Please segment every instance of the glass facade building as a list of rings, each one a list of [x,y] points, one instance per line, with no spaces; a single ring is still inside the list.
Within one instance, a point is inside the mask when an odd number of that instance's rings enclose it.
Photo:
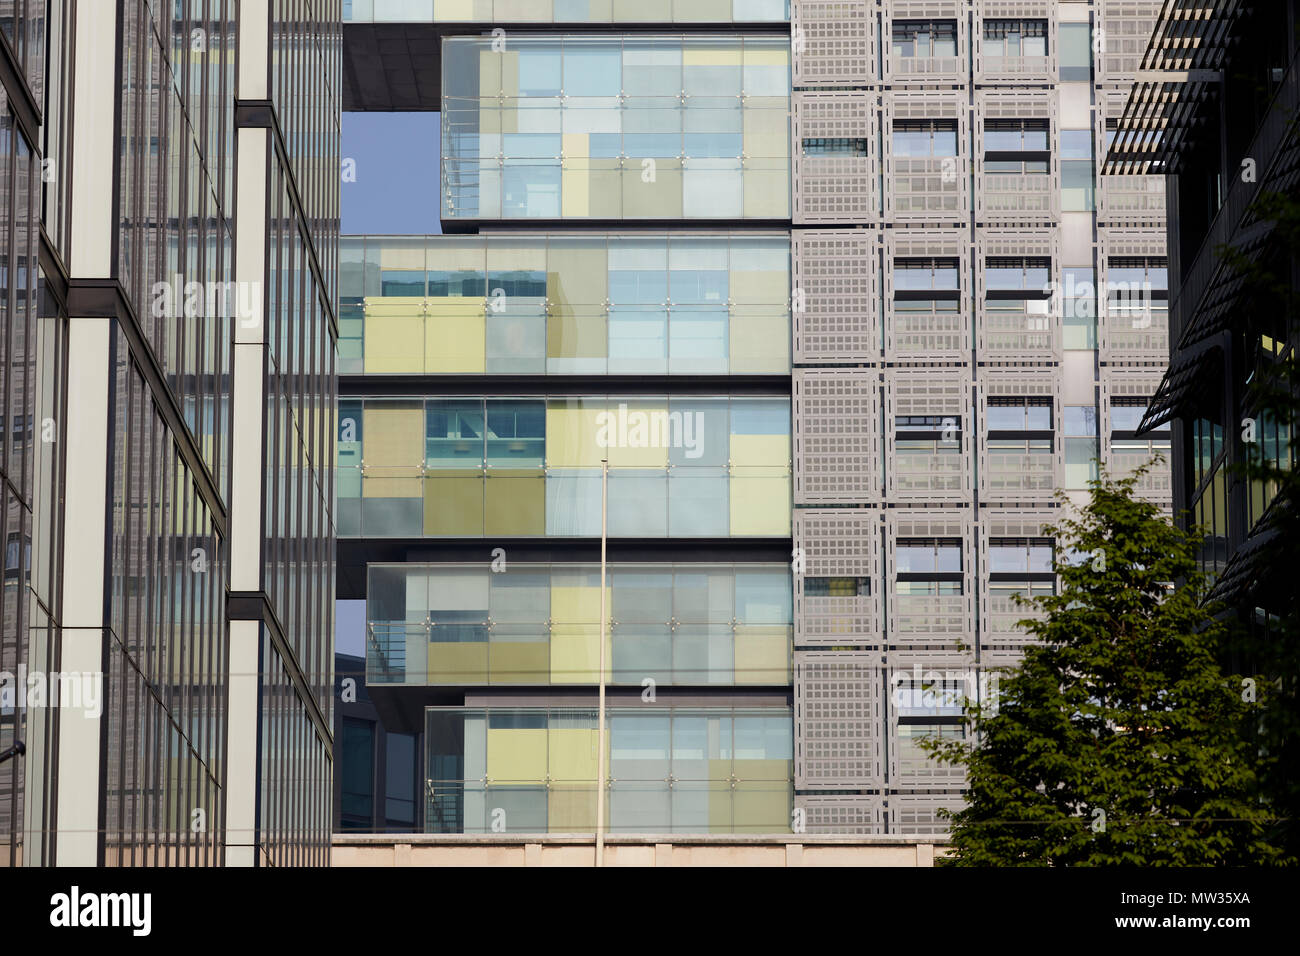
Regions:
[[[239,9],[232,0],[193,4],[24,0],[6,5],[0,49],[8,110],[0,156],[6,291],[0,292],[5,403],[3,465],[8,542],[0,664],[0,750],[21,739],[27,751],[0,766],[0,859],[11,865],[283,865],[328,863],[330,845],[335,311],[338,216],[337,154],[341,7],[338,2],[277,3]],[[117,57],[103,57],[104,36],[118,38]],[[59,687],[59,694],[32,695],[33,686]]]
[[[789,373],[790,280],[788,235],[775,233],[665,234],[636,232],[463,237],[347,237],[340,252],[340,372],[368,374],[735,375]]]
[[[780,220],[789,218],[789,42],[780,38],[732,34],[712,36],[603,35],[513,38],[504,50],[494,38],[451,37],[443,43],[442,146],[443,218],[449,221],[537,219]]]
[[[793,807],[791,503],[793,450],[791,425],[790,46],[785,2],[701,4],[354,4],[345,36],[367,44],[376,23],[398,21],[440,50],[441,216],[444,236],[345,236],[341,243],[337,506],[341,597],[366,597],[366,688],[390,730],[418,730],[424,794],[416,829],[432,833],[536,833],[593,830],[598,786],[608,791],[610,832],[789,833]],[[601,621],[602,462],[608,462],[607,779],[598,783],[596,737]],[[372,79],[349,84],[352,109],[382,108]],[[492,35],[480,17],[558,28]]]
[[[733,833],[772,834],[790,826],[792,738],[789,714],[777,708],[699,707],[674,706],[661,708],[613,707],[607,711],[607,825],[609,833]],[[597,713],[594,707],[428,708],[425,729],[430,792],[427,831],[437,833],[570,833],[596,828]]]
[[[790,465],[789,401],[785,398],[588,395],[526,398],[343,398],[339,402],[338,533],[342,537],[551,536],[600,536],[602,458],[608,458],[608,534],[612,537],[702,538],[789,535]]]
[[[367,678],[369,684],[558,686],[596,684],[599,667],[600,564],[511,564],[504,573],[479,565],[371,564],[368,570]],[[718,565],[658,562],[638,565],[615,564],[607,568],[607,601],[614,624],[606,630],[606,683],[641,686],[648,679],[656,685],[788,685],[792,626],[789,568],[783,564]]]
[[[1160,5],[1156,0],[792,0],[787,10],[741,3],[692,5],[687,31],[682,4],[548,4],[358,4],[353,30],[399,19],[440,46],[441,87],[420,102],[441,114],[441,238],[372,236],[343,240],[339,511],[351,595],[368,597],[368,675],[377,699],[421,700],[426,770],[425,830],[491,832],[499,809],[504,833],[581,828],[552,785],[573,777],[550,766],[545,742],[561,707],[586,715],[599,626],[590,591],[602,458],[609,457],[609,686],[618,709],[650,679],[664,708],[639,731],[656,780],[675,779],[674,706],[746,708],[753,690],[792,728],[787,815],[763,832],[936,834],[966,785],[961,770],[927,760],[921,739],[959,735],[962,698],[979,698],[1026,644],[1014,596],[1050,593],[1058,490],[1081,502],[1100,464],[1122,475],[1169,449],[1168,433],[1135,434],[1168,360],[1169,319],[1163,183],[1149,176],[1098,177]],[[789,612],[789,670],[776,667],[777,620],[755,645],[740,582],[789,560],[788,585],[769,585]],[[698,563],[734,581],[730,624],[678,615],[680,568]],[[706,450],[693,460],[671,442],[634,439],[622,419],[669,433],[674,412],[704,413]],[[703,825],[654,783],[633,819],[652,832]],[[403,92],[355,83],[354,109],[383,109]],[[1167,509],[1172,503],[1168,470],[1153,468],[1138,490]],[[488,18],[537,28],[493,35]],[[566,588],[585,580],[580,614]],[[490,567],[498,547],[509,568]]]

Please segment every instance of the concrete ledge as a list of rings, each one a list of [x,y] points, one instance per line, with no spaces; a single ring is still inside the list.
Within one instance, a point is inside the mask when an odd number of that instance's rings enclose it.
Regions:
[[[897,835],[862,836],[852,835],[700,835],[624,834],[606,837],[605,861],[608,866],[874,866],[931,867],[946,850],[946,842],[929,838]],[[334,834],[332,862],[333,867],[446,866],[593,866],[595,842],[591,834],[514,835],[510,834]]]

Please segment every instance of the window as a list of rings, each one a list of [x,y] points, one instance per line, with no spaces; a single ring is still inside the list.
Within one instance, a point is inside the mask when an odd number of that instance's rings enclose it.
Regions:
[[[867,157],[867,140],[862,138],[807,138],[802,141],[803,154],[809,156]]]
[[[986,260],[985,277],[986,288],[989,292],[1020,291],[1048,294],[1048,284],[1050,280],[1051,263],[1048,257],[990,257]]]
[[[1133,433],[1137,431],[1139,425],[1147,410],[1148,406],[1144,403],[1120,404],[1121,400],[1117,399],[1112,401],[1110,412],[1110,421],[1112,433]],[[1168,430],[1168,424],[1164,424],[1162,430]]]
[[[991,397],[986,412],[986,422],[989,433],[1008,431],[1016,432],[1037,431],[1050,431],[1052,427],[1052,409],[1050,399],[1038,399]]]
[[[1042,57],[1047,55],[1046,20],[1038,19],[1017,20],[1013,19],[985,19],[983,25],[983,52],[985,56],[1028,57]]]
[[[1050,157],[1048,142],[1048,121],[1035,119],[991,119],[985,121],[984,134],[984,168],[985,172],[1047,174]]]
[[[962,450],[960,417],[956,416],[895,416],[895,450],[900,453],[959,454]]]
[[[905,679],[897,682],[894,693],[895,706],[900,717],[931,716],[961,716],[966,695],[964,681],[947,679],[941,680]]]
[[[956,55],[956,22],[951,20],[935,21],[896,21],[892,25],[892,43],[891,50],[894,56],[906,58],[951,57]]]
[[[1053,543],[1051,539],[1025,538],[1014,539],[1002,538],[993,538],[989,544],[989,571],[991,575],[1008,574],[1053,574]]]
[[[1095,271],[1090,267],[1067,267],[1062,269],[1064,326],[1064,348],[1069,349],[1093,349],[1097,348],[1096,323],[1096,300]]]
[[[1095,406],[1066,406],[1063,410],[1065,457],[1065,488],[1075,490],[1087,489],[1089,481],[1095,479],[1098,474],[1097,458],[1099,453],[1097,414]]]
[[[416,822],[416,774],[415,735],[389,732],[386,736],[386,777],[385,816],[388,830],[413,830]]]
[[[1060,77],[1061,82],[1089,82],[1092,77],[1092,41],[1090,25],[1085,23],[1060,23],[1059,30]]]
[[[921,158],[957,156],[957,125],[955,120],[934,119],[930,120],[898,120],[893,123],[892,134],[892,149],[894,157],[914,157]]]
[[[1163,326],[1163,318],[1167,312],[1168,294],[1168,280],[1167,257],[1112,257],[1107,260],[1106,293],[1108,314],[1113,321],[1130,321],[1135,328],[1148,328],[1159,317]]]
[[[373,777],[373,748],[374,726],[372,722],[344,718],[340,751],[341,803],[341,825],[343,830],[369,830],[373,828],[373,800],[374,796]]]
[[[847,597],[870,596],[870,580],[865,577],[810,577],[804,579],[804,596],[809,597]]]
[[[1095,173],[1093,161],[1093,134],[1091,129],[1061,130],[1061,140],[1062,210],[1067,211],[1091,211],[1095,209]]]
[[[960,573],[962,569],[961,541],[942,539],[900,539],[896,545],[896,571],[902,574]]]
[[[899,258],[894,260],[894,287],[896,295],[899,291],[928,290],[956,291],[959,289],[958,268],[958,260],[954,258]]]

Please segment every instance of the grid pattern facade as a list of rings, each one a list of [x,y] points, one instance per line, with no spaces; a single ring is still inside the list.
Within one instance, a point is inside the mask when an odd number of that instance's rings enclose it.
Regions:
[[[919,743],[925,737],[960,739],[962,699],[986,700],[998,668],[1015,662],[1029,637],[1016,623],[1034,613],[1015,601],[1056,587],[1046,529],[1063,514],[1056,493],[1084,502],[1095,459],[1121,474],[1168,446],[1159,436],[1143,443],[1125,429],[1159,384],[1167,346],[1163,183],[1153,177],[1101,177],[1096,173],[1160,4],[1103,0],[890,0],[828,4],[796,0],[792,7],[794,99],[792,247],[794,499],[795,588],[796,808],[809,832],[936,834],[946,826],[938,811],[962,805],[963,772],[929,760]],[[1143,492],[1167,502],[1167,464],[1144,479]]]
[[[35,416],[52,411],[62,391],[58,318],[45,320],[54,302],[46,296],[38,261],[42,167],[41,143],[35,131],[18,118],[16,99],[42,99],[46,18],[43,4],[20,1],[6,5],[0,55],[10,59],[18,89],[0,85],[0,262],[5,263],[0,272],[0,521],[5,549],[0,604],[0,753],[44,731],[38,715],[29,714],[18,679],[34,651],[47,653],[57,627],[57,572],[44,535],[57,511],[40,487],[58,465],[61,445],[42,440],[42,421]],[[41,771],[20,757],[0,764],[0,867],[20,864],[23,860],[25,797],[30,775]],[[49,392],[47,403],[39,404],[40,391]]]
[[[28,752],[0,765],[0,862],[11,865],[187,866],[327,863],[330,843],[335,319],[341,2],[321,0],[75,3],[23,1],[5,4],[0,52],[27,87],[0,93],[0,256],[6,264],[0,298],[0,508],[7,526],[0,670],[28,676],[22,689],[0,678],[0,749],[21,738]],[[236,341],[249,328],[266,328],[264,361],[236,375]],[[232,429],[237,393],[251,388],[268,400],[256,403],[263,428]],[[257,617],[256,659],[234,668],[235,630]],[[256,554],[253,597],[235,585],[235,543]],[[236,205],[243,206],[239,233],[261,239],[261,268],[251,271],[235,240]],[[241,454],[255,506],[240,510],[241,535],[231,519]],[[238,860],[231,835],[246,792],[250,838]],[[239,160],[255,137],[274,143],[259,169]],[[59,689],[36,703],[26,692],[34,680]],[[103,56],[104,36],[117,38],[117,56]]]

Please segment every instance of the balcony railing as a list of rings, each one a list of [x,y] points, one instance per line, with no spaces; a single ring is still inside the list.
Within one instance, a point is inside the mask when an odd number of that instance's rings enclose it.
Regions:
[[[1017,627],[1017,622],[1028,619],[1041,619],[1044,615],[1032,606],[1018,604],[1011,597],[1002,595],[991,595],[989,599],[989,616],[984,637],[985,641],[990,643],[1022,645],[1037,639],[1022,627]]]
[[[937,635],[960,635],[966,633],[968,624],[967,601],[965,595],[896,595],[896,625],[895,629],[897,636],[917,638],[923,641]]]
[[[1059,483],[1055,456],[1049,453],[1009,452],[988,451],[985,458],[983,475],[986,493],[991,496],[1005,496],[1032,492],[1038,495],[1052,495]]]

